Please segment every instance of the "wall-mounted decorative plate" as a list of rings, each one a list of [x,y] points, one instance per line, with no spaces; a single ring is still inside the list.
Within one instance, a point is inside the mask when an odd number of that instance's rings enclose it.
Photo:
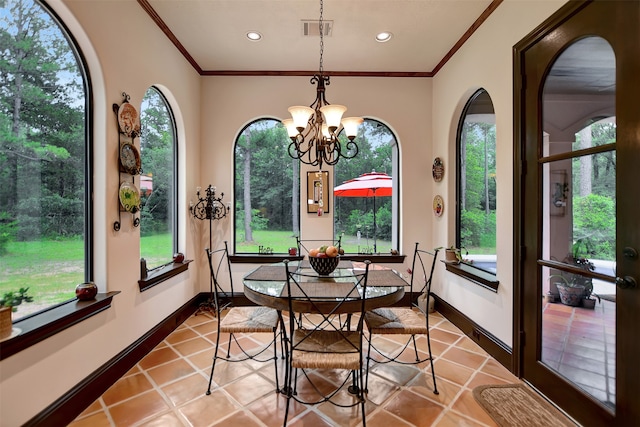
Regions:
[[[136,147],[132,144],[128,143],[124,143],[121,147],[120,152],[120,160],[123,171],[128,173],[132,175],[136,175],[140,172],[141,161],[139,153]]]
[[[128,102],[123,102],[118,111],[118,121],[121,132],[128,136],[134,137],[140,135],[140,130],[141,128],[139,115],[135,107]]]
[[[442,161],[439,157],[436,157],[433,164],[432,169],[432,173],[433,177],[436,182],[440,182],[443,178],[444,174],[444,165]]]
[[[435,216],[439,217],[443,214],[444,208],[444,203],[443,199],[440,195],[436,195],[433,200],[433,209]]]
[[[119,193],[119,197],[120,203],[125,212],[137,213],[140,209],[140,192],[133,182],[122,182],[120,186]]]

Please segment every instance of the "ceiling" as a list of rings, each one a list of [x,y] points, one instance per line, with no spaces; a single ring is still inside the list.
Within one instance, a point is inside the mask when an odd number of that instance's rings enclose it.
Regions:
[[[320,36],[303,36],[302,21],[320,19],[320,0],[137,0],[140,5],[167,35],[201,75],[277,74],[308,75],[319,69]],[[401,76],[432,76],[503,0],[324,0],[323,21],[333,21],[332,34],[324,37],[323,69],[330,74]],[[381,31],[391,32],[393,36],[389,42],[377,43],[374,38]],[[262,34],[262,40],[256,42],[248,40],[245,34],[249,31],[256,31]]]

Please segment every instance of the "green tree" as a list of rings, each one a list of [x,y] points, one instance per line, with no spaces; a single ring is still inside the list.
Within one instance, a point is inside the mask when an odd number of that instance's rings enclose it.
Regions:
[[[297,177],[298,165],[286,153],[290,140],[280,122],[272,119],[263,119],[252,123],[242,131],[236,142],[235,194],[236,206],[236,241],[253,242],[253,231],[265,227],[269,230],[297,232],[299,225],[297,205],[290,202],[299,195],[293,193],[293,188],[299,188]]]
[[[375,120],[366,119],[359,128],[356,139],[358,146],[358,155],[351,159],[343,159],[336,165],[334,183],[336,187],[346,181],[357,177],[365,173],[378,172],[393,174],[393,153],[396,142],[395,137],[388,127]],[[336,236],[342,234],[356,235],[359,229],[363,237],[373,238],[373,198],[345,197],[335,197],[335,221],[334,232]],[[391,198],[376,197],[376,238],[381,239],[391,239],[392,233],[393,216],[391,210]],[[346,137],[341,134],[339,138],[346,143]]]
[[[143,174],[151,178],[153,190],[149,192],[143,192],[142,198],[141,221],[141,231],[142,235],[171,232],[172,223],[174,174],[173,159],[174,155],[175,135],[173,121],[168,107],[164,98],[156,88],[150,88],[145,94],[142,104],[141,113],[141,132],[140,143]],[[172,252],[171,248],[167,249]]]
[[[16,236],[21,239],[33,239],[43,235],[51,237],[83,234],[85,142],[84,109],[82,82],[77,59],[57,25],[39,5],[31,0],[6,0],[0,12],[0,168],[0,207],[11,217],[18,219]]]
[[[484,247],[490,247],[495,248],[495,228],[496,188],[495,125],[484,122],[465,120],[462,131],[461,152],[461,192],[460,199],[461,203],[460,214],[460,245],[468,249]]]

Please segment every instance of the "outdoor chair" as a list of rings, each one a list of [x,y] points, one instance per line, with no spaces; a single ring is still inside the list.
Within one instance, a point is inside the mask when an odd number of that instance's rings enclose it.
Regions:
[[[274,361],[276,388],[276,392],[280,391],[278,375],[278,361],[277,344],[279,333],[278,326],[283,325],[281,314],[272,308],[257,306],[249,306],[233,307],[232,298],[223,300],[224,292],[220,286],[219,281],[224,269],[228,270],[229,282],[232,287],[232,275],[228,255],[227,242],[225,241],[224,248],[212,251],[208,248],[205,249],[207,255],[213,287],[214,308],[217,319],[217,330],[215,347],[210,377],[206,394],[211,394],[211,388],[217,360],[225,360],[229,362],[240,362],[248,360],[260,362]],[[249,350],[244,348],[237,335],[244,333],[248,334],[259,333],[267,333],[272,334],[272,338],[268,343]],[[226,355],[219,355],[221,334],[230,334],[227,344]],[[231,347],[232,341],[237,347],[237,356],[231,356]],[[274,354],[270,355],[268,351],[272,346]],[[282,340],[280,345],[284,345]]]
[[[432,356],[429,329],[429,318],[428,311],[431,283],[436,260],[438,255],[439,249],[429,252],[418,248],[419,243],[416,242],[411,271],[409,305],[405,307],[389,307],[373,309],[365,313],[365,320],[369,333],[368,337],[369,347],[367,353],[367,362],[365,386],[367,392],[369,371],[372,358],[371,354],[372,350],[377,354],[376,360],[378,364],[394,362],[401,364],[416,365],[429,361],[433,382],[433,393],[438,394]],[[390,354],[376,348],[373,338],[374,335],[409,335],[407,341],[396,351]],[[425,337],[427,342],[428,355],[420,356],[416,340],[416,335]],[[411,345],[415,354],[415,361],[403,356]],[[414,294],[414,283],[419,280],[423,282],[421,289]],[[421,296],[425,298],[424,312],[418,303],[418,300]]]
[[[287,297],[289,312],[288,320],[285,383],[283,390],[287,398],[284,422],[286,427],[291,399],[306,405],[314,405],[326,402],[345,408],[355,408],[359,406],[362,413],[362,425],[366,426],[365,415],[363,340],[363,316],[365,308],[365,295],[370,261],[366,261],[365,269],[348,275],[341,274],[339,281],[328,280],[311,273],[302,273],[300,269],[291,271],[285,261],[287,281],[282,295]],[[348,311],[358,316],[358,321],[354,328],[345,329],[334,321],[335,315]],[[302,325],[297,319],[301,313],[310,313],[320,319],[312,324]],[[325,370],[339,371],[327,376]],[[332,384],[328,384],[327,378],[332,378]],[[298,382],[298,373],[303,374]]]

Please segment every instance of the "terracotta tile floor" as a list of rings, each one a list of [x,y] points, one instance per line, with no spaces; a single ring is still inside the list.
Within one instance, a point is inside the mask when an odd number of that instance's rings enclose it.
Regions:
[[[210,396],[205,396],[215,340],[215,319],[205,313],[189,318],[79,416],[70,426],[76,427],[125,426],[235,426],[281,426],[286,399],[275,392],[273,363],[219,362],[216,367],[213,390]],[[439,395],[433,395],[429,364],[419,367],[394,364],[372,365],[367,400],[367,425],[371,427],[446,426],[492,426],[496,425],[474,400],[471,391],[477,385],[511,383],[520,381],[438,313],[429,315]],[[291,402],[289,425],[293,427],[310,426],[353,426],[361,424],[357,410],[338,408],[329,404],[306,406]],[[392,349],[396,346],[394,339],[376,337],[376,342],[381,348]],[[259,343],[264,341],[264,335],[253,334],[244,336]],[[336,379],[332,372],[316,372],[328,381]],[[420,338],[418,342],[421,351],[426,351],[426,338]],[[283,365],[278,372],[284,372]]]
[[[559,303],[545,303],[543,310],[542,362],[559,373],[599,400],[611,406],[615,406],[615,331],[616,303],[604,299],[597,303],[594,309],[567,306]]]

